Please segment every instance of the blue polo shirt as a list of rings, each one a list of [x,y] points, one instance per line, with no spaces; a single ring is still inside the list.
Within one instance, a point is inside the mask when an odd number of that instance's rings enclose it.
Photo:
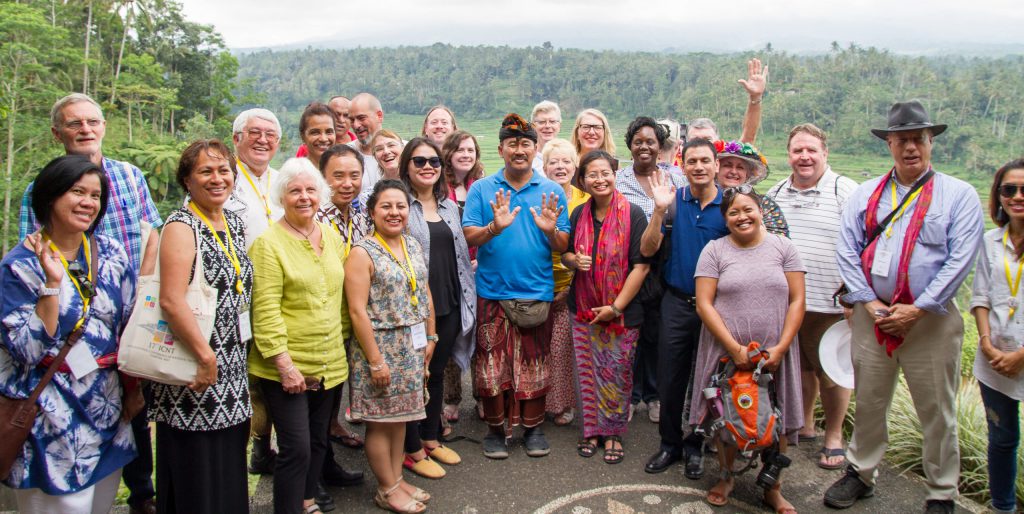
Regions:
[[[530,206],[541,209],[543,194],[558,194],[558,203],[562,210],[556,223],[557,230],[568,233],[570,229],[565,193],[559,185],[535,172],[532,173],[530,181],[519,190],[514,190],[506,180],[503,168],[494,175],[475,181],[467,192],[463,218],[463,227],[484,227],[493,220],[493,212],[490,204],[499,190],[512,191],[509,209],[521,208],[513,223],[498,236],[493,238],[478,249],[476,279],[477,293],[480,297],[491,300],[526,299],[553,301],[554,289],[551,249],[547,236],[537,227],[529,210]]]
[[[687,295],[695,296],[695,280],[694,276],[699,258],[705,246],[711,241],[723,237],[729,233],[720,210],[723,189],[719,188],[715,199],[702,209],[699,199],[693,197],[688,186],[677,192],[676,200],[677,208],[671,236],[671,255],[665,267],[665,280],[672,287]]]

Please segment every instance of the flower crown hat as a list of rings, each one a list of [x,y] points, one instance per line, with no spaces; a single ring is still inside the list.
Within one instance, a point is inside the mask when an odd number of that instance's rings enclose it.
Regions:
[[[767,161],[763,154],[752,144],[735,140],[727,142],[723,140],[717,140],[713,142],[719,159],[727,157],[733,157],[741,159],[745,161],[750,165],[752,173],[746,180],[747,184],[754,185],[765,179],[768,176],[769,170]]]

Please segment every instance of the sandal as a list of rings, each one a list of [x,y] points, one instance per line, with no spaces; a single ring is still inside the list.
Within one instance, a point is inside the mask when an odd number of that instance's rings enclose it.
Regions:
[[[443,416],[446,421],[453,423],[458,422],[459,418],[459,405],[453,405],[449,404],[444,406],[443,411]]]
[[[822,447],[819,453],[821,456],[817,463],[817,467],[827,470],[837,470],[846,467],[845,450],[842,448],[832,448]],[[830,464],[827,462],[830,457],[843,457],[837,464]]]
[[[585,439],[579,441],[577,445],[577,452],[581,457],[588,458],[592,457],[596,453],[597,445],[589,440]]]
[[[570,408],[565,411],[555,416],[553,421],[556,426],[566,426],[570,424],[574,419],[574,415],[573,410]]]
[[[412,486],[414,490],[409,494],[413,499],[421,503],[425,504],[429,502],[432,496],[424,490],[418,487]],[[399,477],[398,481],[403,482],[405,478]]]
[[[729,497],[735,486],[735,481],[732,476],[732,475],[726,472],[721,475],[719,482],[708,491],[705,499],[711,506],[721,507],[727,505],[729,501]],[[716,490],[722,483],[725,483],[724,491],[723,489]]]
[[[624,449],[622,445],[621,437],[616,435],[605,437],[605,442],[606,444],[610,442],[613,446],[611,448],[605,447],[603,459],[606,464],[619,464],[624,458]],[[617,442],[619,444],[619,448],[614,447]]]
[[[363,448],[365,444],[364,440],[357,433],[346,431],[342,434],[338,435],[331,433],[329,436],[330,441],[340,444],[349,448],[358,449]]]
[[[426,511],[426,506],[421,502],[411,498],[406,504],[400,507],[393,507],[387,500],[390,496],[394,494],[395,490],[399,488],[400,485],[397,481],[394,485],[385,491],[378,490],[373,500],[379,508],[392,512],[407,514],[418,514]]]
[[[443,416],[441,418],[441,428],[440,441],[447,441],[451,436],[454,430],[449,421]]]
[[[314,503],[310,505],[303,508],[306,514],[312,514],[317,513],[324,514],[317,503]]]

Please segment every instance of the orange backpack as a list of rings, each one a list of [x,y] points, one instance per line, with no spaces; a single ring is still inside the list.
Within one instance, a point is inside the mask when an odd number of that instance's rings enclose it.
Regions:
[[[717,372],[712,376],[709,386],[703,390],[708,409],[703,419],[708,423],[704,431],[709,438],[721,432],[723,443],[737,447],[741,452],[757,452],[776,447],[782,435],[781,414],[775,392],[774,376],[764,368],[769,353],[761,348],[759,342],[750,342],[747,347],[749,359],[756,367],[752,370],[739,370],[730,357],[722,357]]]

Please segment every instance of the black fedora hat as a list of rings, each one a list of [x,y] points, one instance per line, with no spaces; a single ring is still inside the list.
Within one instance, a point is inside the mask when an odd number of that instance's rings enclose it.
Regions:
[[[907,102],[898,102],[892,105],[888,114],[888,129],[871,129],[872,134],[884,140],[889,133],[925,129],[930,129],[932,135],[937,136],[946,130],[947,125],[931,123],[929,115],[920,102],[914,100]]]

